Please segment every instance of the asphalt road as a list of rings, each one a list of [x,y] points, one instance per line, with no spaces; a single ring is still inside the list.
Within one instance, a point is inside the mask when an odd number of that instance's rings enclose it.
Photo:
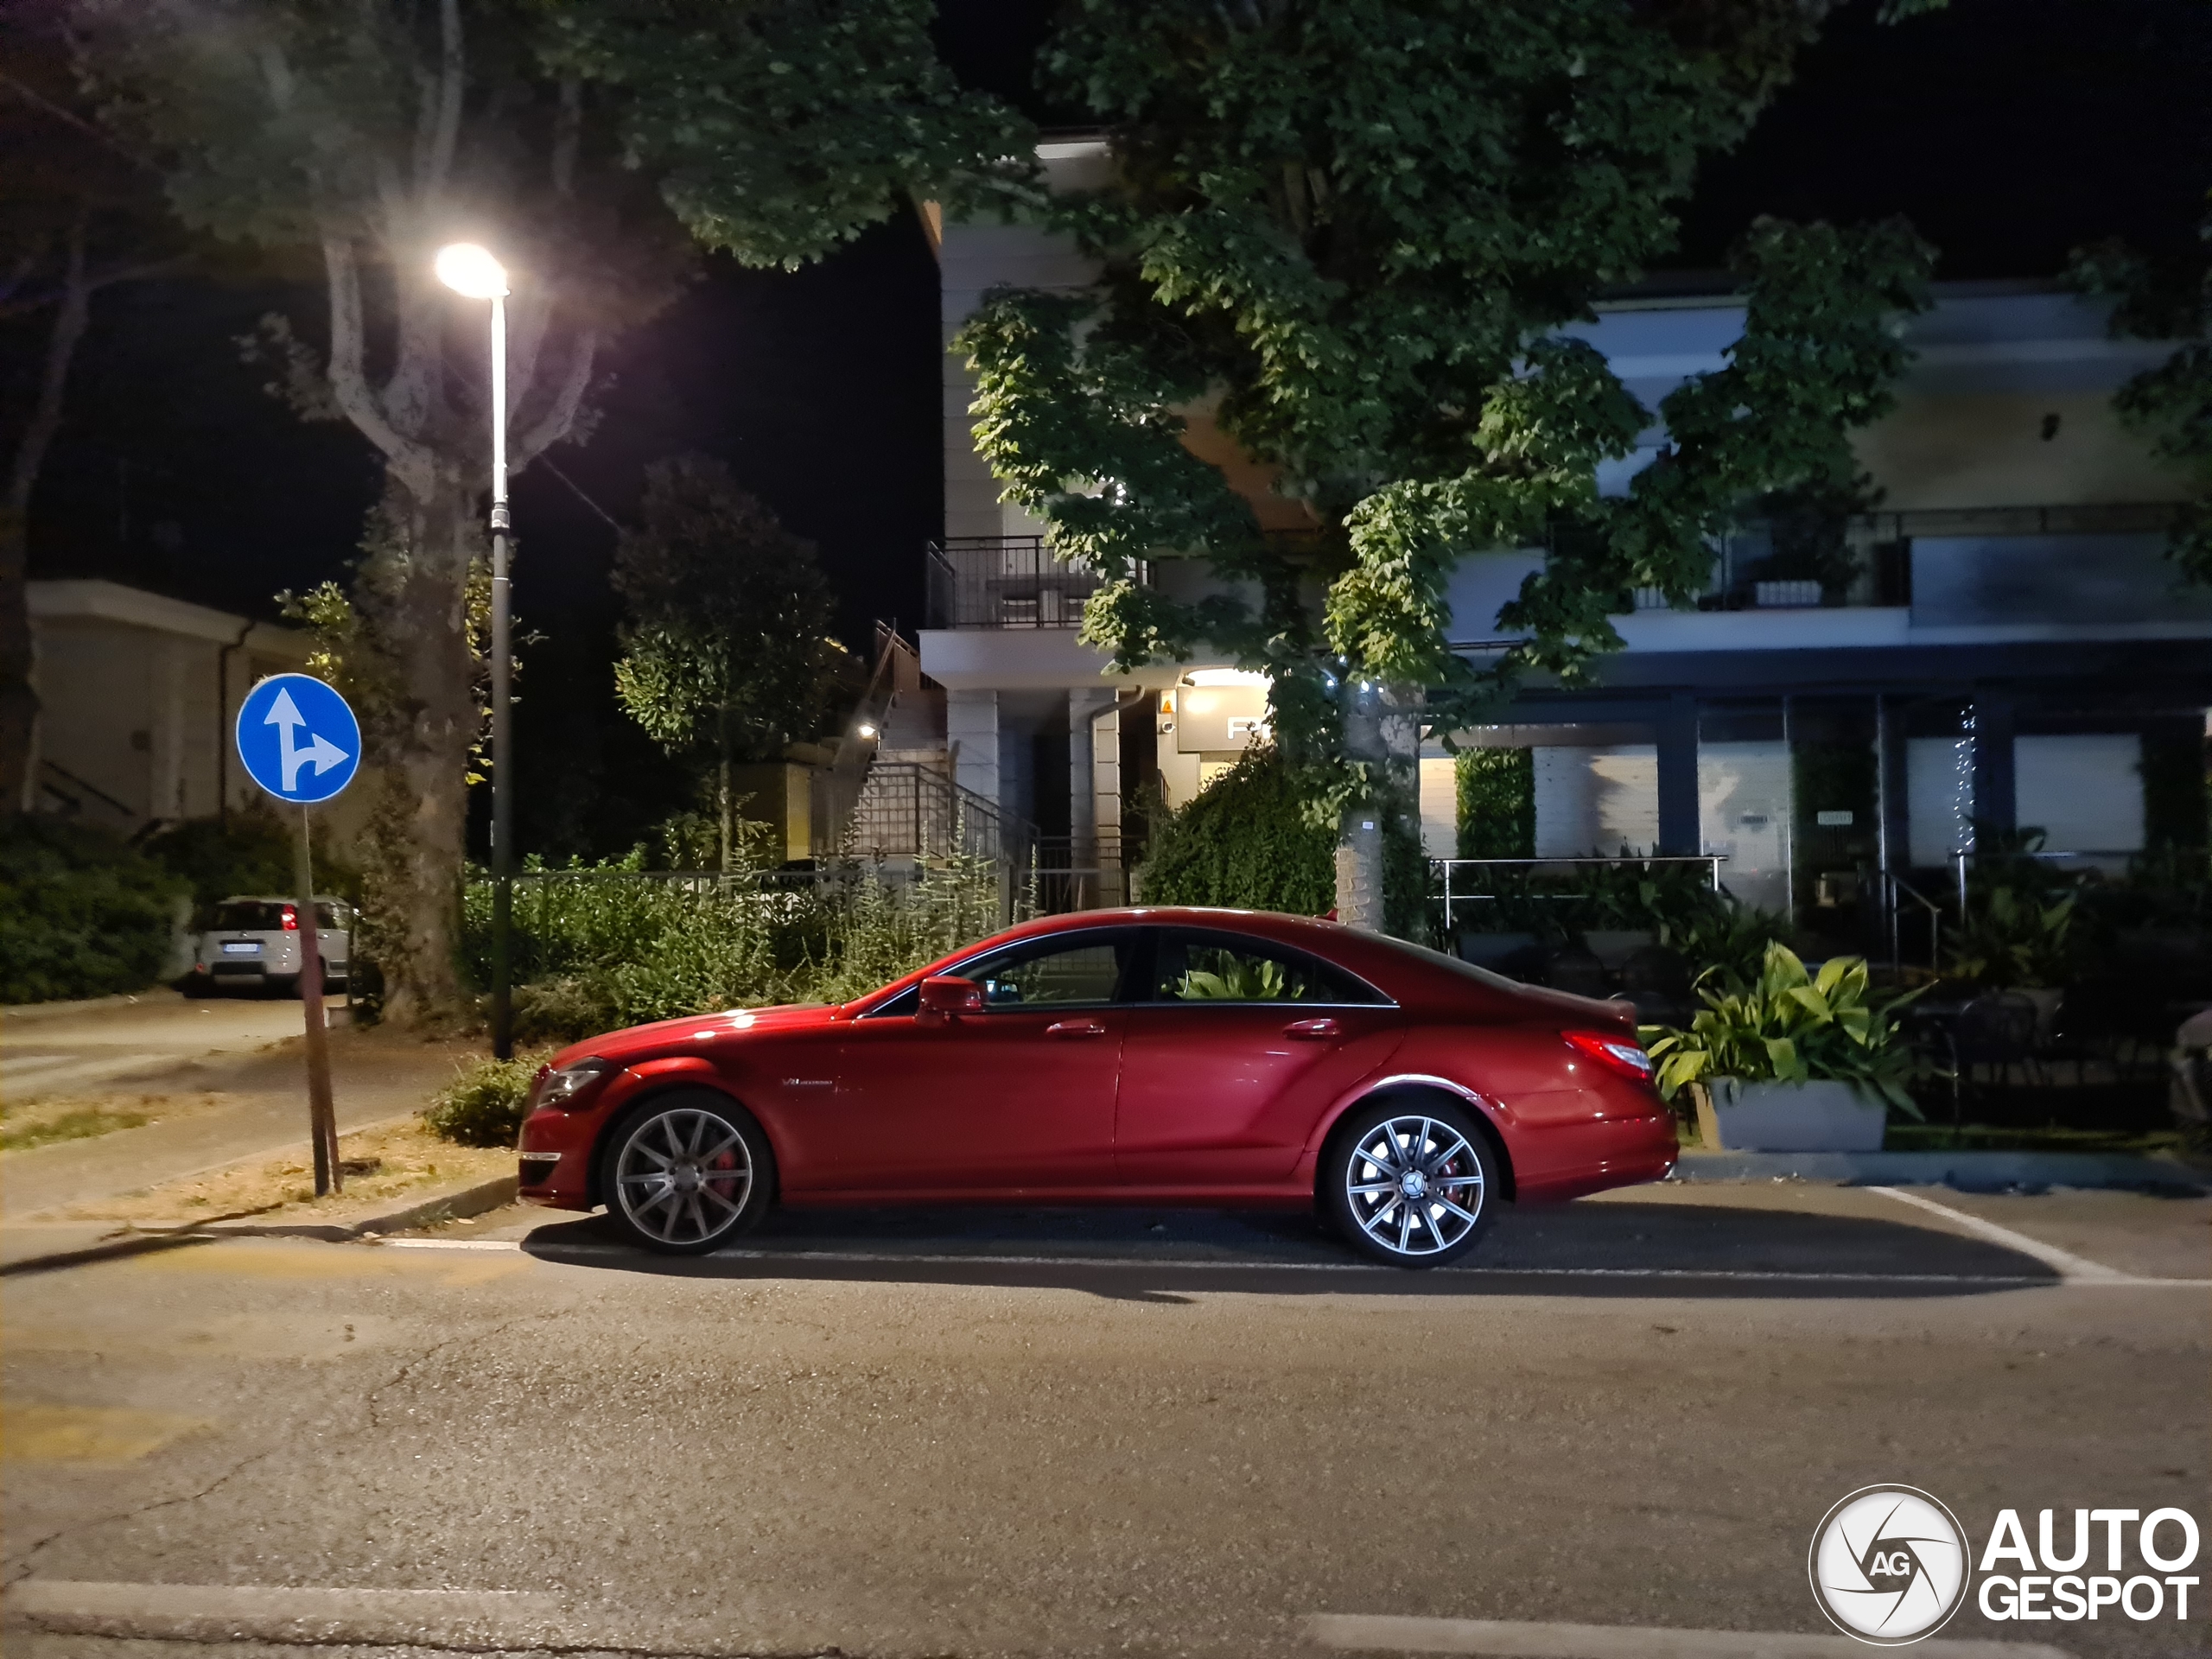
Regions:
[[[2205,1522],[2212,1200],[2100,1192],[2003,1198],[1782,1185],[1651,1188],[1506,1217],[1472,1268],[1420,1275],[1360,1268],[1306,1223],[1166,1214],[786,1217],[739,1254],[673,1264],[620,1249],[595,1223],[511,1212],[404,1245],[118,1241],[134,1255],[3,1281],[8,1652],[62,1659],[206,1653],[122,1638],[248,1637],[369,1649],[891,1655],[1319,1655],[1333,1650],[1775,1656],[1858,1651],[1823,1624],[1806,1583],[1808,1541],[1832,1503],[1870,1482],[1921,1486],[1948,1503],[1978,1548],[2001,1510],[2185,1506]],[[1965,1608],[1939,1641],[2024,1644],[1951,1652],[2164,1656],[2206,1651],[2203,1602],[2187,1622],[2000,1624]],[[1677,1630],[1805,1633],[1734,1646]]]

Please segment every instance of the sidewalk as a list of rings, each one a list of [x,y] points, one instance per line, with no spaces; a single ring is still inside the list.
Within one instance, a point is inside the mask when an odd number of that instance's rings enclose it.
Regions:
[[[303,1039],[296,1034],[245,1052],[168,1060],[123,1088],[112,1079],[98,1086],[105,1097],[134,1100],[156,1121],[106,1135],[0,1154],[0,1220],[14,1222],[63,1206],[105,1198],[308,1141]],[[382,1028],[358,1031],[342,1027],[331,1032],[333,1090],[338,1124],[342,1132],[417,1109],[474,1050],[466,1043],[426,1043]],[[289,1007],[296,1033],[300,1007],[293,1002]],[[173,1116],[163,1116],[163,1101],[174,1101]]]

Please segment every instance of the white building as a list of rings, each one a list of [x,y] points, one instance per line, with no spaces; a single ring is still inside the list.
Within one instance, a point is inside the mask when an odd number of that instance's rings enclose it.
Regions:
[[[1756,902],[1802,905],[1819,875],[1944,867],[1978,823],[2044,829],[2050,850],[2115,860],[2152,837],[2142,772],[2153,756],[2201,755],[2212,684],[2212,590],[2184,588],[2163,553],[2164,525],[2189,486],[2114,419],[2111,393],[2171,346],[2109,338],[2101,305],[2041,285],[1946,285],[1907,333],[1916,354],[1892,414],[1855,435],[1860,461],[1885,493],[1880,510],[1851,527],[1861,573],[1824,605],[1817,584],[1757,581],[1768,543],[1747,534],[1717,549],[1712,588],[1700,610],[1641,609],[1618,620],[1629,648],[1605,663],[1601,688],[1572,693],[1532,683],[1503,726],[1459,734],[1465,742],[1534,750],[1539,854],[1632,850],[1726,854],[1729,886]],[[1123,807],[1149,781],[1179,804],[1231,760],[1264,717],[1264,695],[1218,658],[1117,677],[1074,637],[1089,578],[1052,558],[1041,524],[1005,501],[972,442],[969,378],[950,351],[944,361],[945,536],[929,553],[931,608],[919,642],[921,671],[944,692],[944,744],[958,782],[1007,814],[1065,838],[1069,863],[1106,872],[1086,890],[1110,900]],[[1620,299],[1581,330],[1649,409],[1690,374],[1720,368],[1744,320],[1739,301],[1702,296]],[[1080,288],[1094,271],[1071,245],[1033,227],[936,222],[946,341],[994,284]],[[1453,584],[1453,640],[1474,658],[1503,648],[1497,611],[1543,556],[1525,549],[1469,556]],[[1303,522],[1254,467],[1201,425],[1186,442],[1224,468],[1268,524]],[[1423,833],[1433,855],[1453,850],[1452,763],[1432,738],[1422,758]],[[1107,162],[1103,143],[1046,144],[1039,152],[1063,188],[1096,181]],[[1618,491],[1663,441],[1656,428],[1600,484]],[[1191,572],[1163,560],[1157,580],[1189,581]]]
[[[216,816],[222,807],[238,808],[258,793],[237,763],[231,731],[242,699],[258,678],[303,667],[311,645],[307,634],[101,580],[55,580],[28,583],[35,655],[34,683],[41,702],[26,791],[26,810],[69,815],[128,835],[176,820]]]

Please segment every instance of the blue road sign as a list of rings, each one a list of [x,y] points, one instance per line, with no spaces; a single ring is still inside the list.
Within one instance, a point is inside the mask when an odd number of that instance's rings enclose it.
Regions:
[[[266,677],[253,687],[242,702],[235,728],[236,747],[246,772],[258,785],[283,802],[305,804],[328,800],[345,788],[357,772],[362,747],[359,726],[353,711],[340,694],[321,681],[303,674],[286,673]]]

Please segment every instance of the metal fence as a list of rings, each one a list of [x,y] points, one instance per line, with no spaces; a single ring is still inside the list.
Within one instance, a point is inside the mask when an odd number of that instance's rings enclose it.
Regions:
[[[1459,908],[1497,902],[1499,894],[1483,890],[1485,872],[1512,872],[1522,874],[1556,871],[1567,874],[1578,869],[1600,868],[1662,869],[1671,868],[1705,868],[1713,892],[1721,891],[1720,866],[1728,861],[1724,854],[1695,855],[1600,856],[1542,858],[1449,859],[1430,861],[1435,886],[1431,897],[1440,903],[1447,937],[1464,920],[1480,920],[1478,909],[1470,916]],[[1555,893],[1526,893],[1518,897],[1562,904],[1582,903],[1593,896],[1590,893],[1569,892]]]
[[[1101,584],[1096,574],[1057,557],[1041,537],[953,537],[929,544],[926,557],[930,627],[942,629],[1071,630],[1080,625],[1084,601]]]

